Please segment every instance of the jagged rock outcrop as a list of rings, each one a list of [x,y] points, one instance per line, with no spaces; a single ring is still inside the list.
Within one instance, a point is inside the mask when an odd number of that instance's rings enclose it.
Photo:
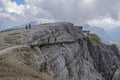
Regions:
[[[107,45],[102,43],[97,36],[87,34],[79,28],[79,26],[75,27],[74,24],[70,23],[63,22],[61,23],[54,23],[44,24],[32,27],[33,28],[29,30],[25,30],[21,29],[18,31],[16,31],[20,33],[18,35],[18,33],[14,35],[15,37],[18,36],[15,41],[17,41],[12,43],[12,44],[17,45],[27,45],[31,47],[31,49],[27,51],[25,51],[25,59],[24,59],[22,55],[20,58],[20,61],[22,57],[22,61],[27,67],[29,67],[37,73],[45,73],[48,78],[51,77],[51,79],[56,80],[120,80],[119,74],[120,74],[119,64],[120,56],[119,51],[115,45]],[[17,52],[13,55],[17,55],[13,58],[16,58],[21,55],[23,54],[22,50],[18,52],[22,54],[17,54]],[[8,56],[4,58],[7,59]],[[25,60],[26,61],[24,63],[23,60]],[[10,58],[12,55],[9,56],[9,57]],[[5,42],[8,44],[10,43]],[[22,33],[20,32],[21,30],[22,32]],[[20,34],[25,34],[23,35]],[[26,53],[28,52],[29,54]]]

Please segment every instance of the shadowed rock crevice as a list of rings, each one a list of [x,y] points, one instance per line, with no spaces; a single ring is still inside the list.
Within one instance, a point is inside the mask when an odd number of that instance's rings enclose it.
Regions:
[[[120,59],[119,56],[120,56],[119,51],[115,45],[110,45],[102,44],[101,41],[98,45],[97,43],[93,41],[89,41],[88,46],[90,54],[93,59],[93,63],[95,68],[105,79],[106,80],[113,80],[113,78],[115,74],[115,73],[117,70],[118,68],[119,70],[119,63],[120,65],[119,60]]]

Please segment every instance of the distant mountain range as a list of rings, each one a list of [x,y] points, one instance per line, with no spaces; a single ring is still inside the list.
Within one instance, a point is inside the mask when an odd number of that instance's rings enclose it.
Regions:
[[[101,28],[102,27],[95,26],[91,26],[88,24],[84,24],[83,27],[85,30],[89,30],[92,32],[90,33],[95,33],[96,34],[101,38],[103,42],[108,43],[117,44],[117,45],[119,48],[120,50],[120,26],[113,28],[109,30]]]
[[[30,25],[34,25],[39,24],[35,21],[31,21],[29,22],[18,26],[14,26],[11,28],[23,28],[27,25],[32,24]]]
[[[27,25],[29,24],[34,25],[41,24],[39,22],[35,21],[31,21],[26,23],[25,23],[21,25],[13,26],[9,26],[5,23],[0,22],[0,31],[2,31],[8,29],[14,29],[19,28],[23,28]]]
[[[100,37],[103,42],[108,43],[113,40],[104,29],[96,26],[91,26],[88,24],[84,24],[83,26],[84,30],[90,30],[92,32],[90,33],[95,33],[96,34]]]
[[[120,40],[120,26],[118,27],[116,27],[112,29],[109,31],[108,32],[108,36],[109,34],[111,38],[115,40],[115,41]]]

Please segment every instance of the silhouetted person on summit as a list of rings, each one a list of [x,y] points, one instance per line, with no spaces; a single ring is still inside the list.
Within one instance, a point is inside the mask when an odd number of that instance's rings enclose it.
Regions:
[[[31,24],[29,24],[29,29],[31,29]]]
[[[26,24],[26,29],[28,29],[28,26]]]

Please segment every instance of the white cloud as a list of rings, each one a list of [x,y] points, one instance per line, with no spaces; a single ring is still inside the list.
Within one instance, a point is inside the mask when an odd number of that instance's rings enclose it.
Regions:
[[[112,29],[112,28],[120,26],[120,20],[115,20],[109,17],[110,18],[107,17],[105,18],[99,19],[95,19],[87,22],[89,25],[94,26],[101,27],[105,29]]]
[[[39,22],[43,20],[44,22],[48,22],[50,19],[50,22],[54,20],[52,20],[52,15],[47,11],[41,8],[40,5],[37,4],[43,0],[35,0],[37,1],[33,0],[26,0],[26,4],[21,5],[17,5],[16,2],[11,2],[11,0],[0,0],[0,23],[1,21],[0,26],[3,27],[8,27],[22,24],[32,21],[37,20],[41,20],[37,22]]]
[[[119,23],[120,21],[120,0],[25,0],[25,4],[21,5],[17,5],[15,2],[11,2],[11,0],[0,0],[0,21],[7,24],[7,26],[17,25],[25,23],[31,21],[38,20],[42,22],[50,22],[55,20],[56,21],[62,21],[73,22],[77,24],[85,23],[87,22],[92,25],[106,26],[110,26],[111,27],[120,25]],[[0,26],[2,24],[1,22]]]
[[[83,0],[83,3],[87,4],[91,4],[95,1],[93,0]]]
[[[11,13],[21,14],[25,12],[23,12],[23,7],[22,6],[18,6],[15,2],[11,2],[10,0],[2,0],[0,1],[3,5],[3,8],[6,12]]]

